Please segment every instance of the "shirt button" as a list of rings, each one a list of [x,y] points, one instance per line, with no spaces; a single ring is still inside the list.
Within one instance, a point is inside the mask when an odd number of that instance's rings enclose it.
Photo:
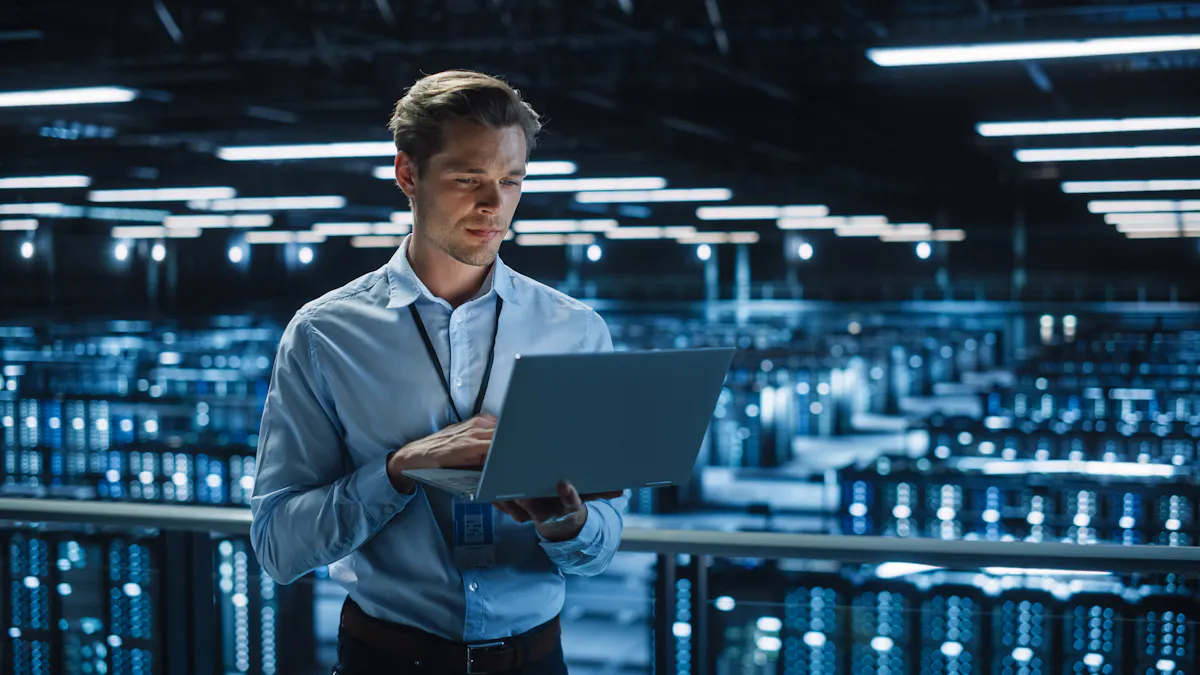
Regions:
[[[454,383],[456,387],[462,387],[463,383],[462,379],[460,378],[455,378]]]
[[[476,592],[478,589],[478,584],[475,582],[471,582],[468,587],[471,592]]]
[[[463,315],[459,315],[455,317],[455,322],[461,324],[463,321]]]

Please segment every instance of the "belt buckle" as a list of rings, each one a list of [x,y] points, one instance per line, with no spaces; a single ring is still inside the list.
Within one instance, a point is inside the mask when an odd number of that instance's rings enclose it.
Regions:
[[[474,669],[474,661],[477,653],[486,653],[493,651],[501,652],[509,648],[504,641],[494,641],[491,642],[467,645],[466,671],[467,675],[486,675],[487,671],[478,671]]]

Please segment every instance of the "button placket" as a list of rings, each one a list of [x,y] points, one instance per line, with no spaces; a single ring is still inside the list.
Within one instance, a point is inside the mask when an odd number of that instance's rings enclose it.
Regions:
[[[454,396],[456,404],[465,416],[469,415],[469,411],[473,410],[473,401],[469,401],[468,392],[464,389],[468,379],[468,373],[470,366],[470,336],[464,318],[464,314],[456,312],[452,318],[451,347],[456,357],[453,361],[453,371],[451,375],[451,383],[455,389]]]

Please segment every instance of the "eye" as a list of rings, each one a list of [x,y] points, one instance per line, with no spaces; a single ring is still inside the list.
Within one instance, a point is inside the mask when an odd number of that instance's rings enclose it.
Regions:
[[[460,184],[467,185],[474,183],[474,179],[470,178],[459,178],[455,180]]]
[[[519,186],[521,181],[517,180],[509,179],[502,182],[506,185],[513,186]]]

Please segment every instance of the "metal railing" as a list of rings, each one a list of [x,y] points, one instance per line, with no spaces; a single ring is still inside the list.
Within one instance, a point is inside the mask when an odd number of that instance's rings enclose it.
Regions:
[[[1200,547],[1134,546],[952,540],[856,536],[640,528],[625,527],[620,550],[656,554],[651,635],[655,672],[676,672],[677,584],[688,578],[690,606],[696,608],[688,628],[690,674],[709,675],[715,647],[710,644],[709,587],[710,568],[715,558],[793,559],[855,564],[912,563],[955,569],[1001,567],[1199,576],[1200,572]],[[0,526],[51,523],[83,524],[104,528],[157,530],[174,543],[167,551],[202,550],[209,535],[246,536],[253,518],[247,508],[8,498],[0,498]],[[169,651],[168,675],[212,672],[212,652],[203,647],[216,639],[210,588],[193,582],[215,572],[205,556],[168,554],[170,568],[182,583],[172,585],[175,631],[188,638]],[[290,616],[304,615],[297,604]],[[312,629],[311,621],[298,631]],[[290,657],[302,659],[299,650]]]
[[[671,555],[681,554],[768,559],[806,559],[865,564],[900,562],[969,568],[984,566],[1028,567],[1119,572],[1200,574],[1200,547],[1128,546],[1105,544],[1083,546],[1074,544],[951,540],[865,536],[713,531],[625,527],[620,550]],[[90,502],[50,499],[0,498],[0,520],[35,523],[54,522],[241,535],[248,535],[252,518],[249,509],[241,508],[111,502]]]

